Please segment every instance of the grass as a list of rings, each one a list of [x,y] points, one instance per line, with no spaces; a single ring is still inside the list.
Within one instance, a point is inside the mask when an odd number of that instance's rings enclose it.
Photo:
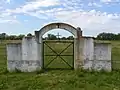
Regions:
[[[6,69],[6,50],[5,46],[6,42],[0,44],[0,90],[69,90],[67,89],[72,90],[120,90],[120,71],[115,70],[111,72],[103,72],[105,71],[97,72],[92,72],[76,70],[77,71],[69,70],[55,70],[45,71],[30,73],[19,73],[17,72],[13,73],[9,73]],[[120,67],[118,63],[118,65],[115,63],[119,61],[120,49],[120,42],[118,41],[111,41],[112,45],[112,58],[113,66],[114,68],[118,68]]]

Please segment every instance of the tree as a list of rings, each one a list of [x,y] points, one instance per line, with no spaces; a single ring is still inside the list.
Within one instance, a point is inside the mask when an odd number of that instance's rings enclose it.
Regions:
[[[0,35],[0,39],[4,40],[6,38],[7,34],[5,33],[1,33]]]
[[[97,35],[97,39],[104,40],[117,40],[117,35],[112,33],[108,33],[102,32],[104,33],[99,33],[101,34]]]
[[[20,34],[18,37],[19,40],[22,40],[25,35]]]
[[[63,40],[64,40],[68,39],[65,37],[60,38]]]
[[[116,36],[116,40],[120,40],[120,34],[119,32]]]
[[[48,40],[56,40],[58,38],[56,36],[52,34],[48,34],[48,38],[47,36]]]
[[[0,36],[0,41],[5,40],[22,40],[22,39],[25,35],[22,34],[18,35],[8,35],[5,33],[1,33]]]
[[[73,40],[75,38],[72,36],[67,37],[68,40]]]
[[[11,40],[17,40],[17,36],[15,35],[10,35],[9,38]]]
[[[30,33],[28,33],[27,36],[32,36],[32,34]]]

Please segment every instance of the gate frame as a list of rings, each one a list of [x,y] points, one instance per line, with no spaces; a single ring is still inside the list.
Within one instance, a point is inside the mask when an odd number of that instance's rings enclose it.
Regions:
[[[44,54],[45,50],[44,49],[45,44],[47,45],[47,43],[46,42],[50,43],[50,42],[56,43],[59,42],[59,43],[69,43],[69,45],[67,45],[67,47],[65,47],[60,53],[57,53],[57,51],[54,50],[52,47],[50,48],[50,46],[48,45],[47,47],[51,50],[52,50],[52,52],[54,52],[56,54],[52,56],[60,57],[62,59],[62,61],[64,61],[64,63],[69,65],[69,67],[72,67],[68,69],[74,69],[74,41],[73,40],[72,41],[68,41],[68,40],[52,40],[52,41],[43,41],[43,69],[47,69],[47,67],[56,59],[52,59],[52,61],[47,66],[44,65],[44,62],[45,62],[45,56],[51,56],[51,55],[46,55]],[[64,60],[66,59],[62,58],[62,56],[73,56],[72,59],[73,62],[72,62],[72,66],[70,64],[68,64],[68,62],[66,61],[67,63],[65,63],[65,61]],[[60,55],[72,45],[73,49],[72,49],[72,55]],[[56,68],[56,69],[67,69],[67,68]],[[50,68],[50,69],[53,69],[53,68]],[[53,50],[54,50],[54,51]],[[63,60],[64,59],[64,60]],[[48,68],[49,69],[49,68]]]
[[[82,47],[79,46],[82,46],[80,42],[82,39],[82,33],[81,28],[77,27],[79,28],[76,28],[70,25],[71,24],[61,23],[52,23],[47,25],[46,25],[39,30],[40,31],[35,31],[35,34],[36,40],[38,44],[38,49],[37,53],[39,54],[38,59],[40,62],[40,67],[43,68],[43,48],[42,50],[43,46],[43,43],[42,36],[47,32],[53,29],[63,29],[67,31],[68,31],[74,35],[74,69],[82,68],[83,64],[83,59],[82,54],[83,56],[83,51]]]

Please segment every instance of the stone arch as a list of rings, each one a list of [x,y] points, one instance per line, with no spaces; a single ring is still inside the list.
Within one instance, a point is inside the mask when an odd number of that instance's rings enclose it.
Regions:
[[[63,29],[68,31],[74,35],[74,38],[79,38],[79,37],[81,33],[81,29],[80,28],[76,28],[69,24],[63,23],[52,23],[50,24],[49,24],[43,27],[38,31],[35,31],[35,35],[38,42],[41,43],[42,40],[41,39],[44,34],[49,31],[53,29]]]
[[[42,46],[43,48],[42,40],[42,36],[47,32],[53,29],[63,29],[67,31],[68,31],[74,35],[74,68],[78,68],[79,67],[78,62],[80,62],[81,59],[80,58],[81,54],[80,56],[80,37],[82,36],[82,32],[80,28],[76,28],[71,25],[64,23],[53,23],[49,24],[43,27],[38,31],[35,31],[35,34],[36,40],[38,44],[38,48],[39,52],[38,50],[39,56],[38,58],[41,62],[41,66],[42,68],[43,57],[43,53],[42,49],[43,51]]]

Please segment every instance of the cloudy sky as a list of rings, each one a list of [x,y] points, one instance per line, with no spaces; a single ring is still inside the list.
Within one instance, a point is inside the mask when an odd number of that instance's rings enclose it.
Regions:
[[[52,22],[64,22],[72,25],[76,27],[81,27],[82,30],[84,35],[94,36],[101,32],[108,32],[119,33],[120,31],[120,0],[0,0],[0,33],[5,32],[9,34],[19,34],[34,33],[34,30],[38,30],[43,27],[43,26]],[[66,33],[65,34],[62,30],[60,33],[65,35]]]

